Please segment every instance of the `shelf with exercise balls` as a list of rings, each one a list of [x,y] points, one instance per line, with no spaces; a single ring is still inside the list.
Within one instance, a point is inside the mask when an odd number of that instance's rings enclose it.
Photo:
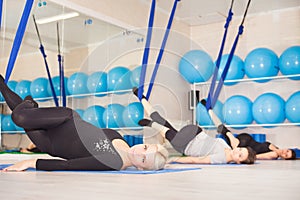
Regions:
[[[246,95],[235,94],[231,95],[226,94],[218,100],[214,109],[219,118],[229,126],[238,129],[249,127],[263,127],[268,128],[280,126],[287,126],[300,125],[300,113],[298,108],[300,96],[299,91],[294,91],[298,83],[300,89],[299,81],[300,79],[300,46],[291,46],[284,50],[279,57],[273,50],[266,48],[255,48],[247,54],[244,61],[239,57],[234,54],[228,73],[229,75],[232,68],[231,76],[226,76],[224,81],[225,91],[230,91],[231,87],[238,88],[244,88]],[[210,65],[211,59],[200,50],[195,51],[190,51],[183,55],[179,62],[179,71],[181,75],[186,81],[190,83],[193,91],[200,90],[202,94],[202,97],[211,83],[211,70],[205,77],[201,71],[203,70],[207,73],[207,66],[216,67]],[[206,128],[215,128],[203,105],[198,103],[195,110],[195,122]],[[280,93],[274,92],[269,92],[268,89],[264,90],[264,84],[273,85],[272,90],[276,90],[276,82],[280,87],[287,82],[293,83],[284,92],[282,97]],[[222,58],[219,68],[217,82],[218,82],[228,56],[226,53]],[[246,97],[248,101],[243,101]],[[242,115],[237,114],[247,112]],[[203,58],[199,55],[205,55]],[[255,89],[259,86],[259,90]],[[232,103],[230,101],[238,101]]]

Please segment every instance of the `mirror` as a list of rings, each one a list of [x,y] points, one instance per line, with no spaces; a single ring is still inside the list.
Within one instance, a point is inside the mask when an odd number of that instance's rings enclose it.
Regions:
[[[88,16],[84,14],[76,12],[66,7],[61,6],[49,1],[38,0],[40,1],[34,1],[24,36],[14,68],[19,73],[13,73],[11,79],[19,80],[20,79],[32,79],[36,77],[45,75],[45,68],[42,55],[39,49],[40,45],[32,15],[35,16],[42,43],[45,49],[49,63],[49,68],[54,75],[57,75],[58,69],[57,57],[58,53],[57,22],[59,27],[60,47],[61,51],[64,57],[66,74],[69,71],[75,71],[86,56],[91,50],[92,46],[100,43],[117,34],[120,34],[123,30],[122,28]],[[3,0],[2,21],[0,40],[1,50],[0,55],[1,73],[4,75],[16,33],[23,11],[26,1],[14,0]],[[61,16],[75,12],[78,16],[67,19],[45,23],[45,20],[50,20],[54,17]],[[34,73],[28,73],[25,69],[34,69]],[[18,74],[22,74],[21,78]]]

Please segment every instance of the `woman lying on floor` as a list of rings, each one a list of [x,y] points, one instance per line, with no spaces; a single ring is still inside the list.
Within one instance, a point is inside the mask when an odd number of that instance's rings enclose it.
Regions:
[[[144,107],[145,112],[150,116],[151,120],[145,119],[140,120],[139,124],[142,126],[148,126],[159,130],[163,137],[167,139],[170,142],[174,149],[183,154],[187,156],[183,157],[179,157],[173,158],[168,161],[175,162],[183,163],[204,164],[224,164],[228,163],[247,164],[253,164],[255,160],[255,152],[249,147],[243,147],[231,148],[223,139],[210,137],[197,125],[188,125],[184,127],[178,131],[166,120],[156,111],[152,107],[145,97],[140,100]],[[137,90],[135,87],[133,91],[137,97]]]
[[[15,93],[7,87],[2,76],[0,74],[0,90],[8,106],[12,111],[12,120],[19,126],[23,128],[28,136],[38,149],[55,157],[59,157],[59,159],[35,159],[22,161],[4,169],[1,171],[22,171],[32,167],[41,170],[122,170],[134,165],[138,169],[156,170],[164,168],[168,155],[168,151],[161,145],[151,144],[141,144],[130,147],[119,133],[112,129],[102,129],[95,126],[82,120],[78,114],[70,108],[60,107],[55,107],[39,108],[37,103],[29,95],[23,100]]]
[[[237,147],[246,147],[248,146],[252,148],[256,153],[256,158],[262,160],[266,160],[279,159],[279,158],[287,160],[292,160],[296,159],[296,154],[294,150],[290,149],[281,149],[269,142],[265,142],[261,143],[256,141],[252,138],[252,136],[247,133],[243,133],[239,134],[235,137],[227,128],[224,124],[220,124],[222,125],[219,125],[217,131],[224,136],[226,141],[232,148]]]
[[[246,147],[250,147],[254,150],[256,154],[256,158],[262,160],[268,160],[282,158],[282,159],[291,160],[296,159],[296,154],[294,150],[290,149],[280,149],[276,146],[273,144],[269,142],[263,142],[263,143],[255,141],[251,135],[247,133],[243,133],[239,134],[235,137],[231,132],[220,120],[211,110],[209,113],[212,120],[217,127],[217,131],[218,133],[223,135],[225,140],[227,143],[231,148]],[[205,99],[200,102],[204,105],[206,104],[206,103]]]

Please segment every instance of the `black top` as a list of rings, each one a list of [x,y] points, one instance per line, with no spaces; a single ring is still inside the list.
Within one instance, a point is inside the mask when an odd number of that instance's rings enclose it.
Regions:
[[[250,135],[246,133],[242,133],[238,135],[237,134],[237,139],[238,138],[240,142],[238,146],[239,147],[246,147],[248,146],[252,148],[257,154],[266,153],[271,151],[273,151],[269,149],[269,147],[271,143],[267,142],[265,142],[261,143],[254,140],[251,135]]]
[[[46,130],[46,133],[52,145],[45,151],[52,156],[58,156],[67,160],[50,159],[52,160],[44,159],[37,159],[36,168],[40,170],[120,170],[123,164],[123,162],[120,156],[111,143],[115,139],[123,139],[119,133],[111,129],[100,129],[82,120],[76,113],[73,118],[64,123],[58,127]],[[35,141],[36,146],[42,149],[42,147]]]

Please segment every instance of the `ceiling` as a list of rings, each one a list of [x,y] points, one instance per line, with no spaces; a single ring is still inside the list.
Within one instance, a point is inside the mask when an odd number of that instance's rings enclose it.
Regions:
[[[232,0],[182,0],[177,3],[178,6],[176,12],[176,19],[185,23],[192,26],[207,24],[223,21],[225,20],[228,14],[228,10],[231,4]],[[264,13],[277,10],[291,8],[300,6],[300,0],[251,0],[248,12],[249,15]],[[234,16],[243,16],[248,0],[235,0],[233,6],[233,10]],[[157,7],[162,11],[166,13],[170,12],[173,5],[174,0],[157,0]],[[146,3],[150,5],[151,0],[142,0]]]
[[[59,25],[60,29],[63,34],[61,34],[63,50],[67,50],[101,42],[110,36],[122,32],[122,28],[109,24],[100,20],[90,19],[87,15],[79,14],[81,16],[66,20]],[[178,4],[175,19],[192,26],[200,25],[224,21],[227,15],[231,0],[181,0]],[[2,26],[0,37],[0,58],[8,58],[19,21],[24,5],[25,0],[6,0],[4,4]],[[300,0],[252,0],[248,13],[250,15],[269,12],[276,10],[300,7]],[[20,53],[29,53],[38,52],[39,43],[32,18],[30,16]],[[47,5],[43,6],[38,6],[36,0],[31,13],[38,19],[64,13],[70,12],[71,10],[51,2],[47,0]],[[56,23],[48,23],[50,24],[39,25],[39,29],[42,41],[45,47],[53,51],[57,50],[57,34]],[[157,10],[165,13],[169,16],[174,0],[157,0]],[[242,16],[246,7],[248,0],[236,0],[234,4],[233,11],[235,16]],[[150,6],[151,0],[135,0],[146,4]],[[92,20],[91,23],[87,23],[87,20]]]

